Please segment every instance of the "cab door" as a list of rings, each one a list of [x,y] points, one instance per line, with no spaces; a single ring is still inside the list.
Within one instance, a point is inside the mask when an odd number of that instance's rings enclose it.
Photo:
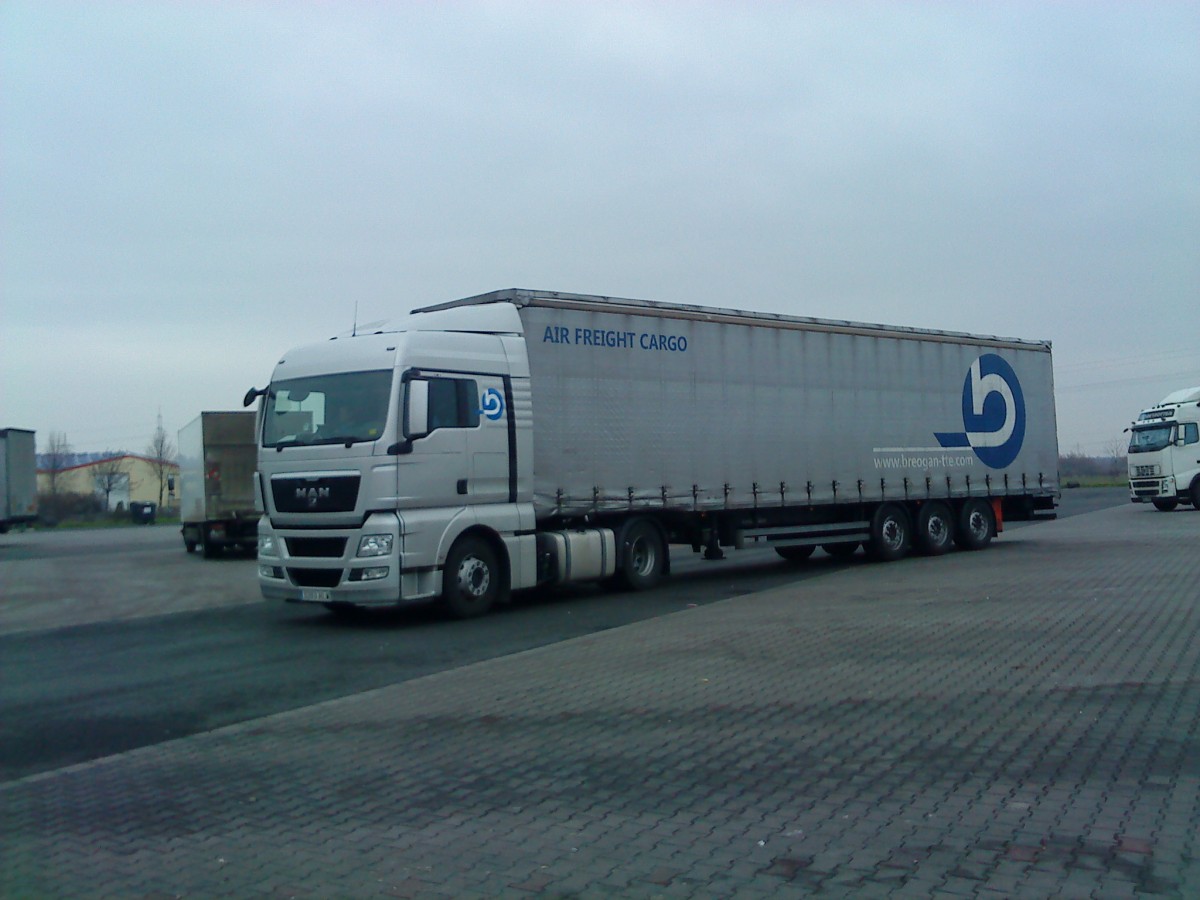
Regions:
[[[420,385],[419,393],[425,405],[424,414],[416,417],[420,422],[402,456],[398,471],[401,497],[409,499],[411,505],[442,506],[508,502],[511,492],[509,439],[510,413],[504,376],[497,375],[438,371],[423,369],[408,378],[408,385]],[[411,423],[406,425],[406,432],[414,431]]]
[[[466,487],[466,495],[471,503],[500,503],[511,502],[512,482],[510,463],[510,451],[511,411],[504,377],[494,375],[478,376],[476,383],[476,396],[478,403],[478,419],[475,427],[466,432],[466,450],[470,458],[470,470]]]

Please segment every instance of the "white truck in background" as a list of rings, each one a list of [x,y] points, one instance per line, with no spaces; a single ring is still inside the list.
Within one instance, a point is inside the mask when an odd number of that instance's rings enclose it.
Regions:
[[[863,546],[877,560],[984,547],[1010,519],[1053,518],[1059,490],[1050,343],[545,291],[504,290],[417,310],[394,329],[344,336],[291,350],[277,363],[268,387],[247,392],[246,405],[259,401],[257,482],[264,514],[258,533],[259,584],[265,597],[342,609],[439,601],[456,618],[480,615],[518,589],[577,580],[607,580],[629,589],[651,588],[669,573],[672,545],[719,558],[725,548],[772,546],[787,561],[803,561],[818,547],[841,557]]]
[[[255,547],[261,508],[256,506],[255,467],[257,460],[254,413],[241,411],[204,412],[178,432],[178,447],[181,531],[186,550],[191,554],[198,546],[206,558],[216,556],[228,549],[249,552]]]
[[[0,429],[0,533],[5,533],[12,527],[31,523],[37,520],[37,481],[35,431],[13,428]]]
[[[1142,411],[1129,429],[1131,435],[1127,459],[1131,502],[1138,503],[1151,502],[1159,511],[1172,511],[1181,503],[1189,504],[1200,511],[1200,386],[1174,391],[1154,406]]]

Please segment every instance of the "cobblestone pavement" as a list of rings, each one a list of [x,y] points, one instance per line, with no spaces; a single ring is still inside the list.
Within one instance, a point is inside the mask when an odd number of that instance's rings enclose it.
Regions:
[[[794,586],[723,602],[0,786],[0,896],[472,897],[1093,896],[1200,897],[1200,513],[1128,506],[1014,531],[983,552],[851,566]]]

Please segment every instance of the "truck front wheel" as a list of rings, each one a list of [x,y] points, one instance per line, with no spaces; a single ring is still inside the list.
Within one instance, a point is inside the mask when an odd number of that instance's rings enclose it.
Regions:
[[[472,535],[461,537],[453,546],[447,558],[443,574],[442,602],[447,611],[455,618],[462,619],[478,617],[490,611],[502,594],[502,574],[495,552],[484,539]]]
[[[619,586],[629,590],[646,590],[657,586],[665,576],[667,547],[661,533],[652,521],[643,518],[628,521],[619,531],[617,543],[618,554],[616,580]]]
[[[1153,505],[1157,510],[1165,512],[1173,511],[1178,505],[1178,499],[1154,499],[1152,501]]]

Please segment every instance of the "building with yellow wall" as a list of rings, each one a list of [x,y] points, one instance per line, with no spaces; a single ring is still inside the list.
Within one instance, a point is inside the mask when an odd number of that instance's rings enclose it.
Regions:
[[[62,495],[71,494],[97,496],[103,500],[107,496],[108,509],[129,508],[130,503],[160,503],[158,469],[155,461],[147,457],[128,453],[76,453],[66,456],[55,480],[55,493]],[[175,462],[166,462],[160,512],[166,512],[177,507],[179,468]],[[51,465],[47,454],[38,454],[38,491],[43,497],[51,492]]]

